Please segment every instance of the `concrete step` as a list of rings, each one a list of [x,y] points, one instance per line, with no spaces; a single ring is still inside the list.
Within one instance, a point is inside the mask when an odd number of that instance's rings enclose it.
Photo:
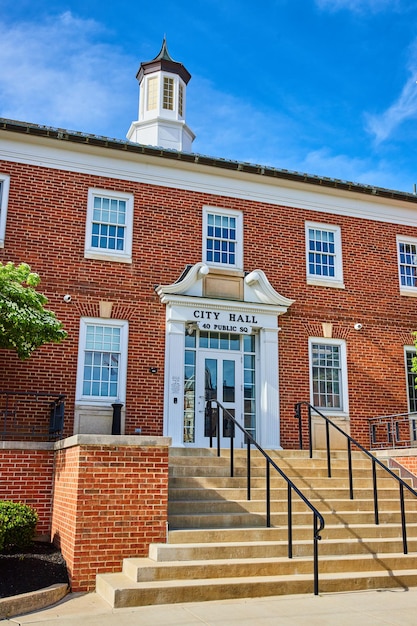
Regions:
[[[224,513],[245,511],[258,514],[265,512],[266,504],[265,498],[261,499],[241,500],[224,499],[204,500],[200,499],[194,500],[177,500],[169,502],[168,511],[169,517],[177,515],[215,513]],[[329,513],[340,513],[356,511],[363,512],[374,512],[374,501],[369,499],[362,499],[358,498],[351,500],[345,498],[337,499],[309,498],[310,502],[323,516]],[[400,512],[400,498],[392,499],[378,498],[378,506],[379,512]],[[270,509],[272,513],[287,511],[287,500],[278,500],[271,498]],[[292,499],[292,510],[297,513],[306,511],[306,504],[295,494]]]
[[[267,558],[288,557],[288,542],[286,538],[281,541],[225,542],[170,544],[152,544],[149,549],[149,558],[155,561],[161,562],[202,560]],[[403,546],[401,538],[368,538],[364,539],[358,538],[334,539],[327,539],[319,544],[320,557],[332,555],[332,556],[359,555],[357,554],[374,555],[380,554],[387,555],[397,553],[403,556]],[[311,557],[313,553],[313,542],[311,536],[303,540],[293,540],[293,557]],[[417,538],[408,540],[408,551],[416,559],[417,551]]]
[[[266,512],[247,513],[244,508],[238,505],[234,507],[230,506],[229,511],[224,513],[209,512],[201,514],[194,514],[185,512],[181,514],[169,515],[169,529],[192,528],[227,528],[240,525],[248,527],[266,524]],[[339,512],[325,511],[320,511],[325,519],[326,526],[338,523],[348,527],[354,524],[369,524],[374,522],[374,514],[370,511],[343,511]],[[295,527],[308,524],[312,519],[311,511],[307,507],[305,512],[293,511],[292,520]],[[380,511],[379,519],[380,525],[401,522],[400,512],[390,511]],[[287,512],[271,512],[271,526],[287,526]],[[407,521],[417,523],[417,511],[407,512]]]
[[[167,544],[235,542],[264,542],[287,541],[288,532],[286,524],[279,528],[254,527],[242,528],[202,529],[191,529],[169,530]],[[356,541],[364,541],[381,538],[389,540],[402,539],[401,525],[397,523],[379,525],[371,524],[353,524],[349,527],[338,524],[333,525],[328,524],[322,532],[323,540],[320,545],[324,545],[324,540],[338,540],[347,538]],[[294,539],[312,541],[312,522],[307,525],[301,525],[293,529]],[[408,523],[407,532],[409,538],[417,538],[417,524]]]
[[[202,487],[210,489],[225,488],[246,488],[247,482],[246,477],[210,476],[205,476],[172,476],[169,480],[169,488],[183,488]],[[300,490],[308,489],[339,488],[349,489],[349,484],[348,477],[317,477],[308,473],[305,477],[292,477],[293,481]],[[353,489],[373,489],[372,477],[364,476],[363,473],[353,477]],[[378,478],[378,488],[397,488],[397,493],[399,488],[395,479],[388,476],[382,476]],[[271,488],[286,488],[287,483],[284,478],[276,476],[271,473],[271,478],[270,482]],[[265,488],[265,475],[258,477],[252,477],[251,482],[251,488]]]
[[[300,594],[313,593],[313,582],[311,574],[242,577],[214,578],[140,582],[134,582],[123,573],[97,575],[97,592],[114,608],[185,602],[216,600],[247,597],[259,597],[275,595]],[[409,570],[387,570],[355,572],[350,574],[333,572],[319,576],[319,593],[396,587],[405,590],[417,584],[417,571],[413,568]]]
[[[224,488],[210,489],[202,487],[169,487],[169,502],[183,501],[226,500],[233,500],[240,501],[246,499],[246,488]],[[331,487],[319,489],[311,487],[302,489],[305,496],[313,499],[332,500],[349,499],[349,491],[348,487],[338,488],[333,488]],[[378,489],[378,501],[391,500],[398,501],[399,497],[399,492],[398,488],[382,487]],[[354,489],[354,500],[371,499],[373,500],[373,490],[365,488],[360,488]],[[271,500],[287,500],[287,487],[271,488]],[[251,488],[251,500],[265,500],[266,494],[266,489],[264,488]],[[414,496],[405,490],[405,498],[409,500],[414,500]]]

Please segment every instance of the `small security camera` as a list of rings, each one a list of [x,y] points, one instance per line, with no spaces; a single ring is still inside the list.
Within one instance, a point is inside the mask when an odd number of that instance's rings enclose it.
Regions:
[[[360,323],[356,323],[354,326],[354,329],[358,331],[362,329],[363,327],[364,326]]]
[[[72,299],[71,295],[69,294],[67,294],[63,296],[63,299],[65,303],[70,303]]]

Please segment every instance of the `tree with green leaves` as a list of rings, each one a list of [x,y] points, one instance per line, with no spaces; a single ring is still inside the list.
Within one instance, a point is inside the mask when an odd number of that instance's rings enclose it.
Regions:
[[[45,295],[36,291],[35,287],[41,282],[38,274],[31,272],[31,268],[25,262],[17,266],[11,262],[4,264],[0,263],[0,348],[12,349],[16,351],[19,358],[24,359],[29,358],[34,350],[45,343],[54,342],[59,343],[68,336],[53,312],[44,308],[48,301]]]

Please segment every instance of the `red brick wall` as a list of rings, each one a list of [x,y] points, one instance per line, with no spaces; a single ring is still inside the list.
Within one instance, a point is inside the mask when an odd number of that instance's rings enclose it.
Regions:
[[[123,557],[134,556],[146,556],[150,542],[164,542],[166,537],[168,490],[168,446],[81,445],[63,449],[58,452],[55,476],[52,534],[55,542],[60,546],[67,563],[73,590],[92,590],[95,586],[95,577],[97,573],[121,571]]]
[[[395,457],[394,460],[399,464],[402,466],[411,473],[417,477],[417,453],[416,456]]]
[[[0,500],[10,500],[27,504],[37,511],[39,518],[36,531],[40,535],[50,535],[51,527],[52,491],[54,458],[54,452],[52,446],[48,449],[31,449],[30,445],[25,448],[23,443],[21,449],[12,446],[15,444],[6,444],[8,448],[0,448]]]
[[[333,322],[333,336],[347,339],[351,433],[365,445],[369,445],[367,418],[375,415],[406,412],[407,406],[403,345],[412,343],[411,331],[416,329],[417,299],[399,295],[396,235],[417,236],[417,228],[226,197],[27,165],[2,162],[2,172],[11,174],[10,193],[5,248],[0,251],[0,260],[27,261],[42,277],[41,288],[49,298],[51,307],[63,322],[70,335],[63,346],[42,347],[28,363],[20,363],[10,352],[2,352],[3,369],[0,375],[0,387],[36,388],[67,394],[66,433],[72,434],[72,412],[75,393],[79,322],[81,316],[99,316],[99,300],[114,301],[112,318],[129,320],[129,354],[126,408],[126,433],[140,425],[143,434],[162,435],[164,371],[165,311],[154,291],[154,285],[175,282],[186,264],[201,261],[202,206],[206,204],[241,210],[244,218],[244,266],[246,270],[263,269],[275,290],[296,301],[279,321],[281,438],[283,447],[297,446],[297,425],[293,417],[293,402],[309,399],[308,336],[322,336],[322,322]],[[84,247],[87,194],[90,186],[134,193],[133,264],[112,263],[84,258]],[[304,227],[306,220],[341,226],[345,290],[306,285]],[[64,293],[72,293],[71,305],[62,301]],[[364,324],[360,332],[352,330],[355,322]],[[158,374],[150,374],[149,366],[158,368]]]

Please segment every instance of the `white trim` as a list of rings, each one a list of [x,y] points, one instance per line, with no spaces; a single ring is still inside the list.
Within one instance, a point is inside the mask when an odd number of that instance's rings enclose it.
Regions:
[[[220,169],[198,164],[198,155],[194,163],[175,161],[175,168],[171,160],[152,156],[85,145],[81,146],[61,141],[0,131],[2,138],[2,158],[9,161],[69,171],[175,188],[255,201],[333,214],[415,227],[417,206],[401,199],[370,196],[334,188],[317,186],[296,181]]]
[[[89,188],[88,193],[85,238],[85,258],[128,263],[132,263],[133,216],[133,209],[134,199],[133,194],[106,190],[105,189]],[[124,244],[124,251],[100,249],[91,246],[93,215],[93,203],[96,196],[104,197],[114,199],[126,201],[126,218]]]
[[[225,269],[243,269],[243,249],[244,245],[243,240],[243,217],[242,212],[232,209],[227,209],[209,205],[204,205],[203,208],[202,256],[202,262],[207,264],[207,266]],[[207,225],[208,214],[220,215],[235,218],[236,220],[236,249],[235,254],[236,260],[234,264],[229,264],[212,262],[206,261],[207,243]]]
[[[123,320],[118,320],[105,318],[80,318],[80,325],[77,372],[76,393],[76,404],[80,405],[99,406],[109,406],[117,400],[124,404],[126,397],[128,338],[128,322]],[[107,397],[98,397],[84,396],[82,392],[84,363],[84,356],[86,336],[86,329],[87,325],[104,326],[109,326],[121,328],[120,339],[120,358],[119,369],[118,392],[117,398],[113,396]]]
[[[407,286],[403,286],[401,283],[401,274],[400,251],[399,249],[400,243],[408,243],[416,246],[417,250],[417,237],[413,237],[407,236],[396,235],[397,262],[398,275],[400,295],[410,296],[417,297],[417,284],[415,287]]]
[[[6,226],[7,220],[7,215],[8,201],[10,185],[10,176],[0,173],[0,184],[1,182],[0,191],[0,248],[4,248]]]
[[[317,222],[305,221],[305,238],[306,260],[306,275],[307,285],[325,286],[344,289],[345,287],[343,280],[342,242],[341,235],[341,230],[340,226]],[[310,274],[309,267],[309,236],[308,232],[310,228],[334,233],[335,253],[335,276],[331,277],[319,276],[314,274]]]
[[[308,341],[309,363],[309,375],[310,397],[310,402],[314,407],[313,396],[312,363],[312,344],[335,345],[340,347],[341,371],[341,385],[342,407],[341,409],[321,407],[317,406],[316,408],[322,413],[327,416],[342,417],[349,417],[349,411],[348,385],[347,364],[347,354],[346,341],[342,339],[337,339],[318,337],[309,337]]]

